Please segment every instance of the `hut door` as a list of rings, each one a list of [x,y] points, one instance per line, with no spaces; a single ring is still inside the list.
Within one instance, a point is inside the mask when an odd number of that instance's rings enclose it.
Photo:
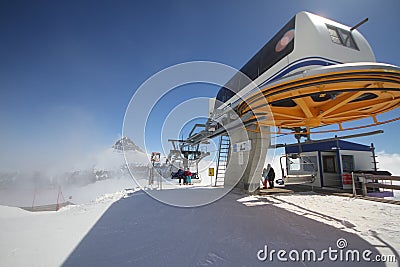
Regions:
[[[336,153],[332,152],[324,152],[322,153],[323,177],[323,185],[325,186],[339,188],[340,186],[340,182],[338,174],[338,169],[337,158]]]

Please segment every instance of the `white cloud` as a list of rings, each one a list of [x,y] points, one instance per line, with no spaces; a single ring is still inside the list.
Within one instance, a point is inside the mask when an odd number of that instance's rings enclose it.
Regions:
[[[379,170],[386,170],[392,173],[392,175],[399,176],[400,176],[400,154],[394,153],[396,154],[388,154],[383,151],[377,153],[378,158],[377,156],[378,166]]]

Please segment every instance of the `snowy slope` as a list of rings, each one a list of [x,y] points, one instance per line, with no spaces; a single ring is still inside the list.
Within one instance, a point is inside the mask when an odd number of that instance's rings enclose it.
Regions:
[[[2,230],[0,233],[0,266],[60,266],[81,240],[110,206],[114,202],[123,196],[125,192],[119,192],[109,195],[105,195],[91,203],[82,205],[66,207],[57,212],[46,212],[32,213],[13,207],[0,206],[0,227]]]
[[[110,193],[127,188],[131,188],[137,186],[126,168],[127,162],[132,168],[149,165],[148,157],[144,152],[137,150],[130,150],[126,151],[126,162],[123,152],[110,148],[101,151],[76,165],[64,166],[63,170],[49,172],[46,168],[39,171],[4,173],[0,173],[0,205],[17,206],[26,206],[52,204],[57,203],[58,196],[60,188],[64,198],[59,198],[71,201],[75,203],[85,203],[105,193]],[[82,194],[85,190],[89,193]],[[64,170],[69,168],[69,172]]]
[[[342,197],[302,194],[268,197],[244,197],[232,193],[213,204],[198,208],[185,209],[166,206],[144,195],[142,190],[128,197],[127,192],[120,192],[104,195],[88,204],[66,207],[57,212],[30,213],[16,208],[0,206],[0,266],[60,266],[65,260],[68,266],[82,265],[87,266],[106,265],[110,266],[159,265],[172,264],[176,266],[201,265],[215,265],[237,266],[246,263],[253,266],[257,265],[256,252],[266,244],[284,249],[292,248],[301,249],[332,245],[340,237],[346,238],[352,248],[368,248],[388,255],[400,250],[400,210],[398,206]]]
[[[359,235],[362,238],[379,248],[380,252],[387,255],[393,254],[393,249],[400,252],[400,207],[396,205],[338,196],[324,195],[308,192],[288,195],[268,196],[258,196],[246,197],[238,201],[247,206],[255,206],[272,205],[286,210],[299,215],[331,225],[339,229]]]

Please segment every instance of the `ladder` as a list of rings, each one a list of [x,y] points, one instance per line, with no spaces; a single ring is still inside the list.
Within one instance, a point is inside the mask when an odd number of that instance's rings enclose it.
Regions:
[[[230,146],[230,141],[229,136],[225,135],[221,135],[220,137],[219,148],[216,172],[215,186],[225,185],[224,184],[224,182],[225,174],[229,158]]]

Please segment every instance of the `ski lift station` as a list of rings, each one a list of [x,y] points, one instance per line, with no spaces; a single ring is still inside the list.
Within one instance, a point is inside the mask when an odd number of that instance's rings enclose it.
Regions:
[[[374,148],[342,140],[348,137],[319,140],[313,138],[321,127],[334,126],[324,133],[360,129],[400,120],[399,116],[382,122],[378,115],[400,108],[400,67],[388,64],[376,62],[372,48],[358,29],[367,19],[351,27],[308,12],[300,12],[291,19],[235,75],[220,88],[210,112],[208,120],[203,124],[196,124],[195,128],[201,127],[205,130],[194,133],[194,128],[186,139],[177,140],[181,149],[175,147],[170,153],[183,155],[186,160],[190,160],[190,155],[194,155],[196,161],[201,159],[198,145],[219,136],[219,148],[216,172],[216,184],[232,185],[247,192],[254,192],[260,188],[260,177],[263,169],[266,164],[267,150],[272,147],[271,136],[283,134],[294,135],[298,142],[292,145],[282,145],[285,149],[285,156],[280,160],[289,164],[282,176],[285,184],[309,184],[316,187],[331,187],[341,189],[351,189],[351,171],[363,170],[376,171]],[[356,127],[345,127],[344,123],[348,123],[360,119],[370,119],[370,123],[364,123]],[[301,137],[306,137],[307,141],[301,142]]]
[[[352,189],[352,172],[372,171],[376,171],[376,165],[374,147],[372,143],[371,146],[364,145],[337,139],[318,142],[287,145],[285,147],[285,156],[280,157],[282,163],[286,158],[286,168],[282,168],[282,177],[293,177],[285,180],[287,184],[294,183],[304,183],[316,187],[325,187],[343,189]],[[310,173],[313,178],[310,179]]]

